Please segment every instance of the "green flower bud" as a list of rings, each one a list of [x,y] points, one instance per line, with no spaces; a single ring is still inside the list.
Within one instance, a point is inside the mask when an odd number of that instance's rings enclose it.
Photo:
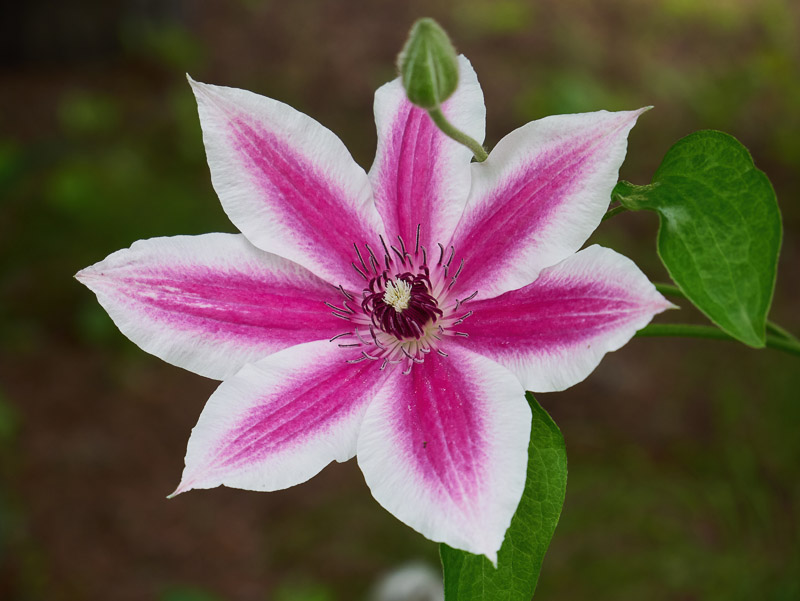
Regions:
[[[430,17],[417,20],[412,27],[407,41],[398,58],[398,66],[407,95],[411,102],[426,109],[435,109],[454,92],[458,84],[459,68],[455,50],[446,32]]]

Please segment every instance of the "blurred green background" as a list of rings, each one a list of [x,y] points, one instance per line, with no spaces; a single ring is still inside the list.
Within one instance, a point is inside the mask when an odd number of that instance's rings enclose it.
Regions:
[[[437,547],[395,520],[372,500],[354,462],[332,466],[307,484],[270,495],[222,489],[164,499],[180,478],[187,437],[215,383],[164,364],[128,343],[72,273],[143,237],[233,230],[211,189],[194,102],[184,76],[253,90],[296,106],[337,132],[365,168],[370,165],[376,142],[371,110],[373,89],[394,76],[393,60],[413,19],[427,15],[438,19],[475,66],[487,97],[489,146],[520,124],[549,114],[656,105],[634,128],[621,178],[646,184],[670,144],[695,129],[720,128],[740,138],[775,184],[784,217],[785,236],[772,319],[800,334],[800,4],[789,0],[566,0],[294,2],[153,0],[34,1],[3,5],[0,22],[0,598],[12,600],[236,600],[321,601],[361,599],[381,573],[412,558],[437,563]],[[539,397],[563,429],[571,461],[564,514],[543,569],[537,599],[612,601],[800,600],[800,364],[795,357],[714,341],[639,339],[609,356],[587,381],[566,392]],[[624,214],[603,225],[594,239],[632,256],[654,280],[666,280],[655,253],[656,218],[649,214]],[[668,318],[702,321],[686,306]]]

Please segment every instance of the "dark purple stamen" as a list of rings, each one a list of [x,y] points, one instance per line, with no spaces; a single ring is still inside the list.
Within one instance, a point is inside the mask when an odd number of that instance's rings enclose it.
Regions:
[[[412,274],[408,272],[399,274],[393,279],[385,272],[371,280],[362,303],[362,307],[365,313],[370,316],[374,326],[387,333],[394,334],[398,339],[423,338],[425,331],[425,327],[430,321],[435,321],[444,314],[438,307],[438,301],[430,294],[431,284],[427,273]],[[405,282],[410,286],[410,296],[407,308],[400,310],[385,302],[384,297],[387,282],[401,280]]]
[[[404,374],[411,373],[413,365],[423,363],[427,355],[436,354],[444,358],[449,355],[440,347],[448,336],[468,337],[468,333],[453,330],[473,314],[470,309],[457,318],[454,313],[478,295],[476,291],[462,299],[452,298],[450,294],[464,268],[464,259],[456,262],[455,247],[438,244],[439,254],[437,263],[429,262],[435,260],[435,250],[428,256],[428,250],[421,242],[421,227],[417,225],[413,246],[408,248],[402,236],[397,236],[395,244],[390,244],[380,235],[380,247],[363,244],[365,251],[354,245],[357,260],[351,263],[352,267],[366,282],[361,291],[360,307],[354,306],[359,293],[337,286],[341,296],[337,304],[326,303],[334,317],[350,322],[350,330],[329,339],[348,352],[347,362],[353,364],[368,360],[378,362],[380,371],[395,365],[402,365]],[[352,349],[360,349],[360,355],[353,356]],[[381,259],[380,248],[384,251]]]

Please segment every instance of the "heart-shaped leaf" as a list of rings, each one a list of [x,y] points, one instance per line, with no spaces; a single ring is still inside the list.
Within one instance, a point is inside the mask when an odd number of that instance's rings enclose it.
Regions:
[[[567,461],[564,440],[557,426],[544,409],[540,406],[531,393],[527,393],[533,416],[526,485],[520,502],[498,555],[498,567],[494,567],[485,556],[478,556],[441,545],[440,550],[444,573],[445,601],[530,601],[538,581],[541,565],[559,519],[565,496],[567,473]]]
[[[766,318],[772,301],[782,234],[781,218],[774,191],[767,176],[755,166],[747,149],[730,135],[716,131],[700,131],[681,139],[667,152],[650,185],[640,187],[621,181],[611,195],[630,210],[648,209],[659,213],[658,252],[671,277],[689,299],[718,326],[732,336],[753,347],[764,347]]]

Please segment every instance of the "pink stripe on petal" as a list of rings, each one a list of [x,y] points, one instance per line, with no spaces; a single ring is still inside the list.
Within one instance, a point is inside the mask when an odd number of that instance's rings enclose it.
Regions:
[[[405,523],[433,540],[489,557],[493,562],[523,491],[531,418],[523,388],[512,374],[498,364],[463,348],[454,347],[448,357],[430,356],[405,376],[397,369],[378,392],[365,417],[358,443],[358,461],[373,494],[380,503]]]
[[[346,461],[355,454],[358,430],[365,410],[375,390],[387,375],[372,362],[346,363],[356,353],[338,348],[335,343],[323,341],[303,344],[277,353],[257,363],[246,366],[236,375],[223,383],[211,397],[203,411],[189,441],[183,478],[176,493],[199,488],[212,488],[220,485],[263,491],[282,489],[308,480],[333,460]]]
[[[526,389],[536,392],[547,392],[565,389],[585,379],[595,368],[606,353],[618,349],[657,314],[672,306],[657,291],[632,261],[614,251],[594,245],[543,271],[535,282],[525,287],[490,299],[471,302],[470,307],[474,314],[460,327],[470,336],[459,343],[504,365],[518,377]]]
[[[375,97],[375,113],[378,132],[378,146],[375,160],[369,174],[375,194],[377,207],[382,217],[387,235],[391,237],[401,235],[408,246],[414,244],[417,226],[421,225],[421,243],[429,248],[439,242],[447,242],[463,210],[470,187],[470,162],[472,155],[468,148],[443,135],[425,111],[410,104],[399,78],[379,88]],[[462,56],[460,60],[460,84],[454,95],[443,104],[442,110],[451,122],[477,140],[483,141],[485,125],[485,111],[482,92],[469,61]]]
[[[432,220],[430,216],[433,212],[443,174],[433,167],[442,151],[442,136],[425,111],[404,100],[401,104],[390,129],[390,135],[383,159],[381,176],[377,178],[376,192],[379,200],[379,208],[384,217],[387,231],[396,232],[407,241],[414,241],[417,224],[425,223],[427,229]],[[422,244],[429,244],[429,240],[422,240]]]
[[[234,374],[246,363],[256,361],[276,351],[304,342],[332,337],[344,330],[342,321],[334,317],[324,303],[336,300],[339,291],[298,265],[255,248],[240,234],[207,234],[200,236],[179,236],[138,241],[131,248],[115,252],[104,260],[80,272],[76,277],[96,293],[100,302],[124,334],[145,350],[169,362],[208,377],[223,379]]]
[[[501,140],[484,163],[473,164],[473,185],[468,206],[454,237],[457,258],[467,261],[458,285],[464,291],[479,290],[479,298],[487,298],[529,284],[543,268],[554,264],[578,250],[599,223],[610,202],[610,192],[617,181],[619,168],[625,156],[628,134],[641,111],[613,113],[604,112],[548,117],[519,128]]]
[[[353,244],[376,243],[382,224],[373,203],[370,184],[365,172],[356,164],[340,140],[330,131],[309,117],[282,103],[242,90],[192,82],[197,101],[212,181],[226,212],[233,222],[252,243],[262,249],[299,263],[314,273],[332,283],[358,286],[360,278],[350,264],[354,258]]]
[[[485,479],[486,457],[484,450],[486,446],[484,417],[473,401],[473,387],[464,381],[459,381],[458,372],[452,361],[443,361],[435,356],[422,367],[416,368],[408,382],[401,380],[399,386],[408,385],[403,394],[405,398],[413,397],[413,407],[397,402],[391,419],[398,427],[398,442],[411,451],[411,456],[416,472],[427,485],[435,489],[440,502],[452,502],[470,508],[470,500],[481,494],[481,481]],[[440,394],[445,389],[447,394]]]
[[[355,258],[353,243],[378,242],[371,227],[366,227],[355,210],[349,207],[343,199],[344,192],[331,183],[323,174],[282,140],[268,131],[243,120],[232,121],[231,139],[234,147],[244,160],[246,170],[274,212],[273,219],[278,220],[298,238],[300,248],[311,254],[317,249],[326,249],[323,258],[333,263],[338,267],[343,265],[346,272],[337,281],[354,278],[355,273],[350,264]]]

